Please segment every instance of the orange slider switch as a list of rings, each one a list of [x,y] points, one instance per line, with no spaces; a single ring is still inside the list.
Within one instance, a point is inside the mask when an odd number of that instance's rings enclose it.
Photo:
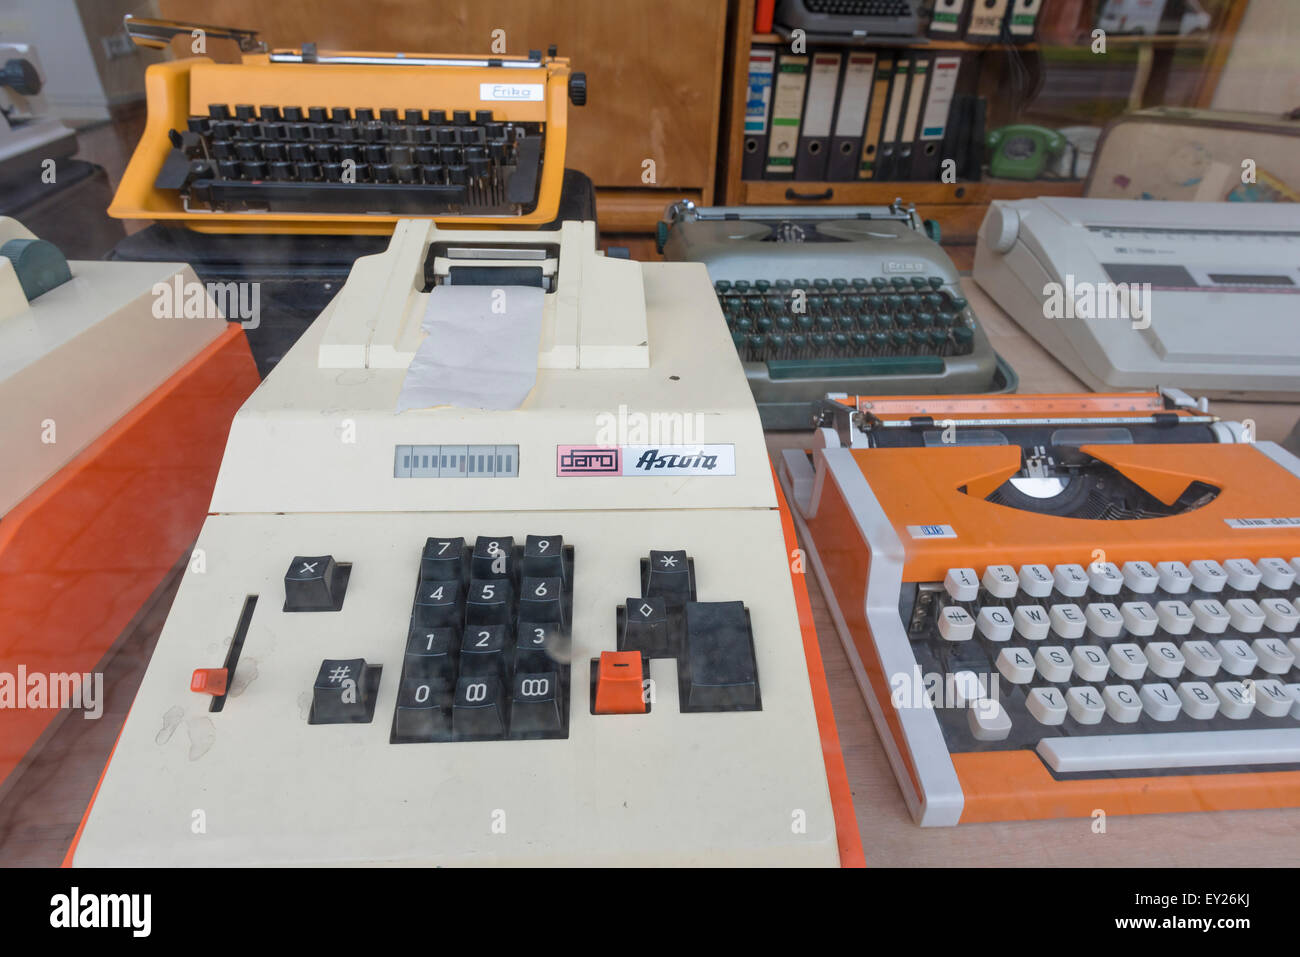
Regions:
[[[607,651],[601,653],[597,669],[597,681],[594,708],[595,714],[644,714],[647,710],[643,692],[643,681],[642,656],[640,651],[611,652]]]
[[[198,668],[193,673],[190,687],[193,692],[205,693],[215,696],[220,696],[226,694],[228,681],[228,672],[226,668]]]

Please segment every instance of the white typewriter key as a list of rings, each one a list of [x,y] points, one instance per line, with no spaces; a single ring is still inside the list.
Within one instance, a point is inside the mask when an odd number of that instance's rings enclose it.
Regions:
[[[978,593],[979,580],[974,568],[952,568],[947,571],[944,582],[944,587],[953,600],[962,602],[975,600]]]
[[[1040,688],[1030,690],[1026,699],[1026,707],[1030,714],[1041,724],[1048,726],[1059,725],[1063,723],[1068,711],[1063,693],[1056,688]]]
[[[1255,704],[1256,710],[1268,717],[1284,717],[1290,712],[1293,698],[1282,683],[1276,679],[1261,679],[1254,682]]]
[[[1006,641],[1011,638],[1013,626],[1012,612],[1005,607],[987,606],[981,608],[977,617],[977,625],[979,632],[991,641],[1000,642]]]
[[[1292,654],[1296,656],[1297,660],[1300,660],[1300,638],[1293,638],[1288,640],[1287,644]]]
[[[1223,668],[1230,674],[1238,676],[1245,676],[1250,674],[1258,664],[1258,658],[1248,645],[1243,641],[1236,639],[1225,639],[1217,642],[1216,647],[1223,660]]]
[[[1143,710],[1153,719],[1157,721],[1172,721],[1177,717],[1182,709],[1179,696],[1173,686],[1165,683],[1144,684],[1139,692]]]
[[[981,580],[982,585],[992,596],[999,598],[1013,598],[1018,590],[1019,579],[1013,565],[1000,564],[1002,565],[991,565],[987,567]]]
[[[1224,561],[1228,586],[1239,591],[1253,591],[1260,583],[1262,579],[1262,572],[1250,559],[1236,558]]]
[[[1083,613],[1077,604],[1059,604],[1051,606],[1049,614],[1053,631],[1064,639],[1077,639],[1083,636],[1086,621]]]
[[[1075,686],[1066,690],[1067,707],[1070,715],[1081,724],[1090,725],[1099,723],[1106,712],[1106,708],[1098,691],[1090,686]]]
[[[1141,647],[1136,644],[1128,643],[1117,643],[1110,646],[1108,656],[1112,670],[1120,677],[1126,680],[1135,680],[1141,678],[1147,668],[1147,660]]]
[[[1041,598],[1050,595],[1053,585],[1053,579],[1051,570],[1046,564],[1028,564],[1021,567],[1018,575],[1021,589],[1031,597]]]
[[[1057,590],[1063,595],[1069,597],[1080,597],[1086,593],[1089,581],[1088,577],[1082,566],[1077,564],[1062,564],[1055,566],[1053,573]]]
[[[1210,599],[1199,599],[1192,602],[1192,608],[1197,627],[1206,633],[1215,634],[1225,631],[1230,621],[1229,615],[1223,605],[1216,600]]]
[[[1277,590],[1289,590],[1296,582],[1296,571],[1283,559],[1279,557],[1269,557],[1261,559],[1256,563],[1261,573],[1261,583],[1267,588]]]
[[[1292,698],[1292,704],[1290,716],[1294,718],[1300,719],[1300,683],[1290,684],[1285,686]]]
[[[1103,690],[1102,694],[1107,714],[1118,723],[1135,723],[1141,715],[1142,707],[1138,694],[1134,688],[1128,685],[1108,685]]]
[[[1214,593],[1220,591],[1225,586],[1227,579],[1226,573],[1220,564],[1213,560],[1196,560],[1191,563],[1190,569],[1195,587],[1202,591]]]
[[[1188,671],[1200,677],[1211,677],[1217,673],[1222,665],[1222,659],[1218,652],[1209,641],[1190,641],[1184,643],[1181,647]]]
[[[1119,568],[1113,562],[1094,562],[1088,565],[1088,575],[1091,588],[1100,595],[1116,595],[1124,585],[1124,577]]]
[[[1103,638],[1114,638],[1119,636],[1123,626],[1123,618],[1119,610],[1113,603],[1089,603],[1086,608],[1085,614],[1088,628],[1097,636]]]
[[[1032,653],[1027,648],[1019,647],[1009,647],[1001,650],[995,662],[1000,673],[1009,681],[1015,684],[1027,684],[1033,679],[1035,671]]]
[[[1288,634],[1294,631],[1300,623],[1300,614],[1286,599],[1274,597],[1263,599],[1260,604],[1265,616],[1265,623],[1268,628],[1280,634]]]
[[[1178,694],[1184,709],[1188,716],[1197,720],[1208,720],[1216,714],[1219,708],[1219,699],[1211,686],[1204,682],[1183,682],[1178,687]]]
[[[1021,636],[1028,640],[1036,641],[1046,639],[1049,628],[1049,616],[1047,610],[1042,606],[1032,605],[1030,606],[1018,606],[1014,609],[1013,618],[1015,629]]]
[[[1165,600],[1157,603],[1157,610],[1160,626],[1166,633],[1173,635],[1184,635],[1189,633],[1196,620],[1191,610],[1185,602],[1177,600]]]
[[[1158,676],[1171,679],[1181,673],[1185,663],[1185,658],[1177,646],[1168,642],[1151,642],[1143,649],[1151,671]]]
[[[966,708],[986,697],[982,680],[974,671],[964,670],[952,673],[953,705],[958,708]]]
[[[1035,653],[1035,662],[1038,670],[1044,680],[1054,683],[1061,683],[1069,680],[1073,670],[1070,653],[1064,648],[1059,646],[1040,646]]]
[[[1214,689],[1219,700],[1220,712],[1226,717],[1232,719],[1244,719],[1252,713],[1254,707],[1253,698],[1253,691],[1240,682],[1232,681],[1215,683]]]
[[[1282,675],[1287,673],[1296,663],[1296,657],[1279,638],[1258,638],[1251,643],[1251,648],[1257,657],[1261,669],[1271,674]]]
[[[1240,632],[1251,634],[1258,632],[1263,628],[1266,618],[1263,609],[1253,599],[1237,598],[1228,600],[1226,604],[1231,627]]]
[[[1153,635],[1159,622],[1157,613],[1148,602],[1125,602],[1120,607],[1125,629],[1133,636],[1145,637]]]
[[[953,606],[944,606],[938,618],[938,629],[941,636],[947,641],[965,641],[971,639],[974,633],[975,621],[966,611],[959,607]]]
[[[1292,557],[1290,560],[1290,565],[1292,569],[1296,574],[1298,579],[1300,579],[1300,557]]]
[[[1124,564],[1122,569],[1125,585],[1132,591],[1139,594],[1148,594],[1154,591],[1159,583],[1158,571],[1147,561],[1129,561]]]
[[[1012,725],[1010,718],[1000,703],[992,699],[984,699],[967,710],[968,722],[972,735],[979,741],[1002,741],[1009,735]]]
[[[1179,561],[1167,561],[1156,564],[1160,590],[1172,594],[1184,594],[1190,589],[1192,582],[1192,574],[1185,564]]]
[[[1081,645],[1075,647],[1071,653],[1075,672],[1081,680],[1095,682],[1104,680],[1109,670],[1109,662],[1104,648],[1092,645]]]

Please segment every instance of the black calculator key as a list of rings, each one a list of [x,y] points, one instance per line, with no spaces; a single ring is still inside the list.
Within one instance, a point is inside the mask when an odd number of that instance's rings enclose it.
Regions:
[[[643,596],[648,597],[664,597],[669,606],[678,606],[695,599],[695,584],[690,561],[685,550],[665,551],[651,550],[643,584]]]
[[[513,550],[513,537],[494,537],[479,536],[476,540],[471,561],[471,574],[474,579],[506,579],[512,576]]]
[[[563,586],[562,579],[558,577],[538,578],[525,577],[521,582],[518,609],[519,619],[537,622],[556,622],[564,625],[562,600]]]
[[[511,737],[559,733],[563,726],[563,694],[558,674],[554,672],[522,673],[517,672],[513,681],[510,722]]]
[[[466,627],[495,624],[510,625],[512,618],[513,589],[509,580],[496,579],[482,580],[478,578],[471,580],[466,598],[465,617]]]
[[[366,723],[372,720],[382,666],[369,666],[363,658],[352,659],[329,659],[323,660],[313,687],[313,697],[308,720],[310,724]]]
[[[510,670],[509,656],[512,649],[509,638],[510,630],[507,626],[498,624],[467,627],[461,640],[459,665],[461,675],[480,675],[504,678]]]
[[[286,595],[283,610],[287,612],[338,611],[343,605],[350,567],[339,565],[330,555],[320,556],[294,556],[284,577]]]
[[[665,599],[661,596],[646,597],[629,597],[624,605],[621,630],[617,638],[618,651],[639,651],[644,658],[676,657],[678,644],[669,616]]]
[[[426,540],[421,558],[420,576],[423,581],[439,580],[443,581],[458,580],[464,578],[463,558],[465,541],[462,536],[454,538],[430,538]]]
[[[563,545],[563,538],[559,535],[549,536],[527,535],[524,548],[522,562],[522,575],[532,577],[564,577]]]
[[[462,615],[461,583],[457,580],[452,581],[422,581],[419,585],[413,610],[413,622],[422,627],[455,627],[460,624]]]
[[[690,602],[685,607],[685,662],[679,661],[679,676],[683,711],[760,710],[758,677],[749,615],[742,601],[725,602]]]
[[[491,676],[462,676],[457,682],[453,705],[452,727],[454,739],[463,740],[489,739],[504,737],[506,730],[505,702],[503,698],[500,680]]]
[[[413,622],[408,633],[408,639],[404,658],[403,677],[432,678],[441,678],[449,682],[456,677],[456,666],[461,638],[460,629],[451,627],[421,627]]]
[[[557,622],[534,622],[521,618],[517,624],[514,654],[514,667],[516,671],[541,672],[563,666],[567,657],[564,637]]]
[[[453,686],[449,681],[437,678],[403,677],[399,686],[393,729],[393,739],[400,742],[445,741],[451,738]]]

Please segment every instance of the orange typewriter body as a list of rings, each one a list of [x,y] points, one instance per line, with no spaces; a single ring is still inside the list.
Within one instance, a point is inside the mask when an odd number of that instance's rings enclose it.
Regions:
[[[1076,673],[1054,685],[1039,672],[1014,688],[992,666],[998,647],[1105,646],[1090,630],[1075,640],[1062,640],[1055,631],[1034,642],[1018,631],[995,643],[973,628],[974,642],[927,641],[920,593],[929,588],[935,607],[953,600],[940,590],[950,569],[973,569],[978,577],[990,566],[1077,565],[1087,569],[1141,563],[1279,559],[1300,570],[1300,462],[1270,443],[1227,443],[1204,436],[1224,427],[1195,407],[1170,408],[1160,394],[852,398],[838,400],[859,424],[865,414],[879,432],[904,427],[932,438],[903,447],[840,441],[825,427],[812,454],[787,452],[781,475],[843,639],[914,817],[924,825],[1038,818],[1238,808],[1300,806],[1300,760],[1242,761],[1243,770],[1224,757],[1203,765],[1171,759],[1154,774],[1131,766],[1106,768],[1105,761],[1079,773],[1052,768],[1033,746],[1033,739],[1141,732],[1122,744],[1170,750],[1205,742],[1222,751],[1244,736],[1174,739],[1173,732],[1200,731],[1183,712],[1162,741],[1163,725],[1144,712],[1130,725],[1116,723],[1109,712],[1094,726],[1075,724],[1073,711],[1057,726],[1041,725],[1014,702],[1037,686],[1055,687],[1063,696],[1070,686],[1130,686],[1198,681],[1211,684],[1238,677],[1225,671],[1203,678],[1184,669],[1178,677],[1106,678],[1086,682]],[[1094,518],[1036,513],[987,499],[1024,468],[1020,444],[958,444],[951,438],[965,429],[1010,432],[1037,421],[1080,432],[1077,452],[1137,485],[1159,517]],[[982,746],[940,707],[920,707],[906,693],[911,675],[933,675],[935,661],[959,661],[967,648],[980,660],[979,642],[988,651],[988,680],[1012,691],[1001,703],[1013,722],[1009,741]],[[1106,594],[992,597],[982,582],[979,599],[965,603],[973,625],[980,606],[1057,605],[1179,598],[1172,594]],[[1299,696],[1289,714],[1270,719],[1252,712],[1249,725],[1282,754],[1300,754]],[[1085,438],[1148,419],[1198,440],[1088,444]],[[1286,657],[1300,629],[1282,633],[1266,628],[1237,635],[1231,627],[1218,636],[1192,632],[1191,638],[1268,641]],[[1254,670],[1252,681],[1268,680],[1300,694],[1300,667],[1269,659],[1270,671]],[[1288,589],[1224,590],[1217,598],[1251,596],[1260,603],[1297,597],[1295,584]],[[1142,638],[1123,633],[1112,640],[1146,645],[1169,637],[1158,630]],[[1224,712],[1204,724],[1205,731],[1236,727]],[[937,668],[942,683],[963,664]],[[1179,509],[1207,487],[1214,491]]]
[[[502,123],[545,124],[535,202],[524,204],[516,214],[477,212],[470,206],[459,212],[427,214],[445,226],[537,226],[554,220],[558,211],[564,166],[570,69],[567,57],[463,57],[442,55],[320,51],[313,62],[283,62],[286,58],[303,59],[298,51],[244,54],[240,63],[218,63],[206,57],[192,57],[149,66],[146,72],[147,124],[108,212],[116,218],[176,221],[200,232],[245,233],[390,234],[398,218],[422,215],[417,212],[328,212],[188,209],[178,190],[157,188],[156,182],[173,147],[171,131],[185,131],[189,117],[207,116],[210,105],[221,104],[233,111],[239,104],[360,109],[397,109],[489,111]]]

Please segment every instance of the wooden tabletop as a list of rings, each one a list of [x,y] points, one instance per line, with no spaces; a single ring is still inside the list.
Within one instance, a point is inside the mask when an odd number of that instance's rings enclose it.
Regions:
[[[951,828],[920,828],[913,823],[847,659],[815,575],[808,574],[807,583],[867,866],[1293,866],[1300,857],[1300,809],[1108,817],[1105,834],[1094,833],[1091,818],[990,824],[969,824]],[[966,294],[995,348],[1019,374],[1021,393],[1090,391],[1078,379],[1028,336],[969,279],[964,281]],[[1281,441],[1300,417],[1300,404],[1211,402],[1211,412],[1231,419],[1254,418],[1259,439]],[[768,433],[769,452],[806,446],[807,436],[800,432]]]

